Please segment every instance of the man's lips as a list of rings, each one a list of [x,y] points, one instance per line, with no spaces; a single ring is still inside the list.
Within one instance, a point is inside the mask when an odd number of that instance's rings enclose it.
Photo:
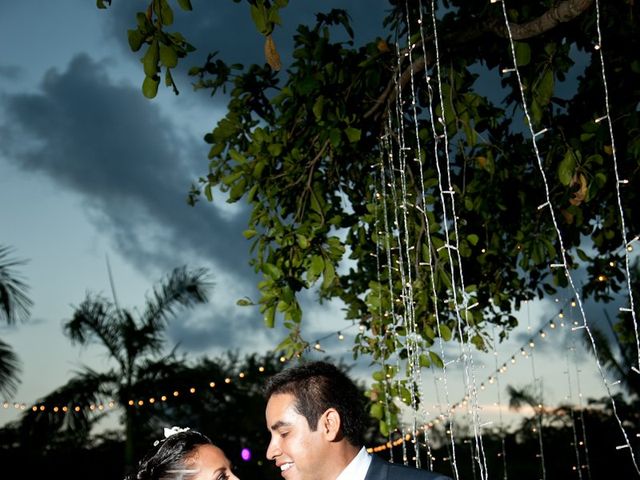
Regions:
[[[295,464],[292,462],[286,462],[279,465],[278,466],[281,470],[282,474],[283,473],[290,469]]]

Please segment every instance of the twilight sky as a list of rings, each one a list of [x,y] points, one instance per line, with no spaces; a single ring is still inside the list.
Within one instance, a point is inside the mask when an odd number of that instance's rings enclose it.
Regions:
[[[134,11],[144,9],[145,1],[115,0],[111,9],[98,11],[93,1],[79,0],[0,2],[0,237],[0,244],[13,246],[17,257],[30,260],[20,270],[29,285],[34,305],[31,320],[14,328],[0,327],[0,336],[14,348],[23,362],[22,384],[14,400],[28,404],[58,386],[85,364],[98,368],[107,360],[102,349],[73,347],[62,334],[61,326],[88,291],[110,295],[106,258],[110,262],[120,305],[131,307],[141,305],[153,284],[172,268],[181,265],[210,268],[215,284],[211,301],[206,307],[180,314],[169,326],[169,346],[179,343],[181,351],[196,355],[218,355],[231,348],[246,352],[266,352],[283,337],[283,329],[265,330],[258,310],[234,305],[243,296],[255,297],[256,276],[247,264],[249,244],[241,234],[248,221],[243,201],[230,206],[219,193],[212,204],[202,200],[194,209],[184,202],[191,182],[206,170],[208,146],[201,139],[224,113],[226,99],[191,90],[187,76],[176,75],[182,93],[177,97],[162,86],[155,101],[144,99],[139,88],[144,75],[136,54],[130,53],[125,32],[134,23]],[[199,50],[183,67],[195,65],[210,50],[220,50],[220,57],[234,63],[262,62],[262,38],[256,31],[244,2],[193,0],[195,13],[183,15],[176,9],[175,30],[184,31]],[[283,11],[284,27],[275,31],[275,41],[286,65],[291,48],[291,36],[297,24],[314,22],[314,12],[340,6],[348,10],[353,18],[357,44],[377,36],[387,1],[319,0],[294,2]],[[551,403],[565,398],[568,385],[564,372],[544,367],[564,362],[573,339],[568,329],[554,339],[549,338],[545,357],[537,356],[538,371],[552,370],[556,373],[545,383]],[[317,305],[312,294],[305,298],[306,337],[311,340],[347,327],[338,304]],[[530,315],[522,314],[523,326],[499,352],[500,364],[558,310],[552,299],[531,306]],[[601,397],[601,387],[590,358],[579,352],[584,388]],[[327,343],[327,352],[350,361],[349,343],[353,330],[345,342]],[[483,381],[494,367],[493,356],[477,357],[478,378]],[[532,380],[529,363],[506,381],[520,387]],[[0,409],[0,425],[15,417],[13,410]],[[356,372],[369,375],[367,360],[361,360]],[[452,391],[460,390],[453,381]]]

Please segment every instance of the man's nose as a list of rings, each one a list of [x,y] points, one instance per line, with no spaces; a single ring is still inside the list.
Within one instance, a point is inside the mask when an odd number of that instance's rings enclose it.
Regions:
[[[266,456],[268,460],[274,460],[277,456],[281,454],[280,448],[276,440],[272,438],[269,444],[266,452]]]

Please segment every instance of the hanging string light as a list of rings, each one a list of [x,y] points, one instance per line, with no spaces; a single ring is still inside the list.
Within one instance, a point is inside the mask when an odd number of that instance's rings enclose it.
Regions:
[[[579,480],[582,480],[582,469],[580,468],[581,464],[578,437],[576,428],[575,415],[574,409],[572,405],[573,400],[572,396],[571,375],[569,361],[569,356],[567,352],[566,357],[567,370],[566,371],[568,387],[568,392],[567,399],[569,403],[569,407],[571,418],[571,427],[573,440],[573,444],[576,463],[573,468],[577,471]]]
[[[625,443],[618,449],[627,449],[630,453],[631,459],[636,470],[640,475],[640,468],[637,462],[626,430],[617,410],[617,406],[601,363],[593,334],[588,324],[584,308],[569,267],[568,254],[565,248],[563,237],[558,225],[555,212],[551,200],[547,177],[537,143],[537,138],[547,132],[548,128],[544,128],[537,132],[533,131],[533,125],[525,95],[525,91],[517,64],[514,41],[512,34],[507,12],[506,1],[502,0],[501,2],[503,16],[516,77],[520,92],[522,102],[521,106],[527,121],[527,126],[530,132],[533,149],[538,168],[543,182],[545,198],[545,202],[538,206],[539,211],[544,209],[549,212],[559,245],[563,268],[570,287],[575,296],[582,320],[581,328],[584,328],[591,344],[596,365],[602,381],[612,406],[612,410],[624,439]],[[640,372],[636,367],[632,365],[631,369]],[[602,282],[606,279],[603,275]]]
[[[573,341],[571,350],[573,354],[572,359],[575,370],[575,374],[578,396],[578,405],[580,418],[582,437],[582,444],[584,451],[585,464],[580,467],[585,467],[587,474],[587,479],[591,480],[592,476],[591,475],[590,462],[587,437],[586,428],[586,424],[584,416],[584,407],[582,401],[583,394],[581,389],[580,376],[580,370],[578,366],[575,342]]]
[[[620,220],[620,225],[622,241],[622,248],[624,248],[625,270],[627,291],[629,302],[629,308],[620,309],[631,314],[636,345],[637,355],[637,361],[636,366],[640,367],[640,336],[636,317],[634,295],[631,282],[630,263],[630,253],[633,249],[631,243],[638,238],[628,241],[626,224],[621,195],[621,185],[625,185],[629,183],[627,179],[621,179],[618,169],[618,163],[613,128],[613,124],[611,117],[608,86],[607,77],[605,69],[603,42],[601,27],[601,20],[600,1],[596,0],[596,21],[597,39],[596,48],[600,62],[603,88],[605,111],[605,115],[596,119],[596,124],[606,119],[611,146],[611,154],[616,183],[615,181],[617,203]]]
[[[518,362],[518,356],[531,359],[535,348],[535,339],[540,337],[539,331],[549,333],[554,332],[561,333],[561,329],[549,327],[561,312],[571,303],[566,301],[544,322],[535,335],[525,340],[523,344],[511,354],[506,356],[507,360],[501,363],[496,358],[495,368],[480,385],[480,390],[484,390],[486,384],[498,384],[500,376],[508,373],[507,362],[514,364]],[[440,409],[440,413],[433,419],[422,424],[419,430],[430,430],[442,423],[447,427],[446,431],[447,437],[452,433],[447,421],[460,406],[464,406],[469,402],[469,397],[465,396],[459,402],[449,405],[447,410]],[[387,443],[371,447],[369,451],[374,452],[383,451],[400,445],[406,440],[404,432],[400,437]],[[433,374],[435,395],[438,403],[433,407],[438,409],[440,405],[437,381],[444,381],[444,376]],[[541,403],[535,408],[539,411],[546,411],[545,407]],[[484,422],[478,427],[488,427],[492,422]],[[536,424],[535,433],[541,432],[540,424]],[[532,368],[534,378],[539,378],[535,372],[535,363]],[[543,459],[543,454],[538,453],[535,458]],[[529,311],[527,311],[528,325],[530,322]],[[452,451],[448,455],[452,461]],[[531,331],[529,324],[526,330]],[[495,357],[499,353],[494,350]],[[396,433],[403,432],[399,428]],[[450,448],[448,441],[445,445]],[[442,373],[442,369],[437,372]]]

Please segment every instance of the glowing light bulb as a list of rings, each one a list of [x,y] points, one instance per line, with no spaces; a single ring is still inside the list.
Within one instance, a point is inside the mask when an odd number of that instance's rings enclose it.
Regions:
[[[251,458],[251,453],[250,449],[246,448],[243,448],[241,451],[241,457],[243,461],[249,461]]]

